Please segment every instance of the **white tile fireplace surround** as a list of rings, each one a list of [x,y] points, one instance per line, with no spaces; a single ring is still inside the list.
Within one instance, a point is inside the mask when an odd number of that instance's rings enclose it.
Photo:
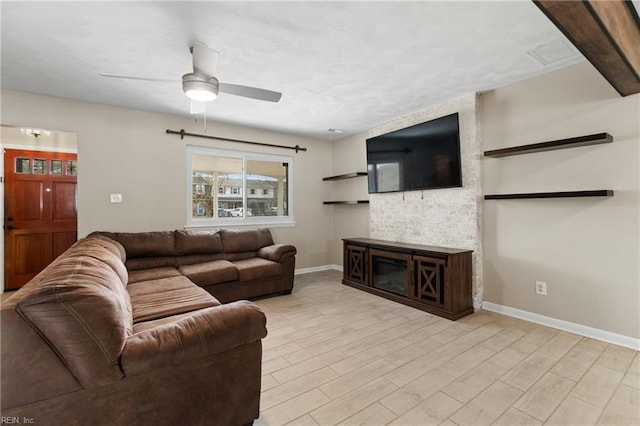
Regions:
[[[459,117],[463,187],[431,190],[376,194],[370,195],[370,237],[377,239],[473,250],[473,287],[474,295],[482,296],[483,283],[482,262],[482,249],[479,226],[481,219],[480,161],[481,155],[478,102],[475,93],[381,125],[371,130],[368,138],[457,112]]]

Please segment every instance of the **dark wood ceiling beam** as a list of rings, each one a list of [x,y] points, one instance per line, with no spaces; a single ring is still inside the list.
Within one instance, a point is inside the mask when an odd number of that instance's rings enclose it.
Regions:
[[[538,7],[561,31],[622,96],[640,93],[640,19],[635,9],[630,1],[617,0],[605,1],[589,0],[577,1],[555,0],[533,0]]]

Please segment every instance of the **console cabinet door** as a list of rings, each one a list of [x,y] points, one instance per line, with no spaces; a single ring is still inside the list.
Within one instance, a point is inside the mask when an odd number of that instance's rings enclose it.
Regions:
[[[346,245],[344,252],[344,279],[353,282],[360,284],[367,285],[367,278],[366,273],[367,269],[366,260],[366,247],[353,245]]]
[[[416,300],[441,309],[449,310],[451,306],[451,296],[450,291],[446,283],[446,259],[416,255],[413,257],[414,263],[412,286],[410,290],[410,297]]]

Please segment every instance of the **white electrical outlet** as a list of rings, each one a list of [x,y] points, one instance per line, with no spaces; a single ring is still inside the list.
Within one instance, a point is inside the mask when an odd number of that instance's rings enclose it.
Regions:
[[[535,283],[535,288],[536,294],[546,296],[547,294],[547,282],[537,281]]]
[[[112,194],[114,193],[110,194],[110,202],[113,203],[122,203],[123,201],[122,194]]]

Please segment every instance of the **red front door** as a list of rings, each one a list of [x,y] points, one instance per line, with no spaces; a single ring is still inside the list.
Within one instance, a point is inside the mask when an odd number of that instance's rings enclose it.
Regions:
[[[76,203],[77,167],[77,154],[5,149],[4,155],[5,180],[4,233],[5,255],[5,290],[18,289],[43,269],[77,240],[77,207]]]

